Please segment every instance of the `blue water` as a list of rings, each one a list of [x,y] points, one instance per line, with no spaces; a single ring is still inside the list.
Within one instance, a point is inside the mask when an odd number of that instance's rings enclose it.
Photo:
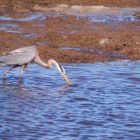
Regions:
[[[32,65],[26,71],[22,82],[18,82],[18,75],[19,69],[9,75],[5,81],[0,80],[0,139],[4,140],[78,140],[136,140],[140,139],[140,66],[140,61],[125,61],[121,62],[96,63],[92,64],[63,64],[71,82],[71,87],[66,87],[64,82],[55,68],[47,70],[37,65]],[[2,69],[0,73],[4,72]]]

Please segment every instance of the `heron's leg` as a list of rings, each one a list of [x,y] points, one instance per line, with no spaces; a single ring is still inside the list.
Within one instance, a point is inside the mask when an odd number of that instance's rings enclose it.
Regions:
[[[18,66],[12,66],[9,70],[5,71],[2,76],[2,79],[5,79],[7,74],[11,72],[11,70],[17,67]]]
[[[24,71],[25,67],[24,63],[21,67],[21,70],[19,79],[23,79],[22,78]]]

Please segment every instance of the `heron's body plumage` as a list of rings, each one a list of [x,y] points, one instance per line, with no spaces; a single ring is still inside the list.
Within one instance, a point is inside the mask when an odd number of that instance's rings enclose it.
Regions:
[[[5,55],[0,57],[0,64],[7,65],[18,65],[27,64],[29,63],[35,58],[36,54],[36,50],[35,46],[28,46],[30,47],[22,48],[18,49],[14,51],[12,51]]]

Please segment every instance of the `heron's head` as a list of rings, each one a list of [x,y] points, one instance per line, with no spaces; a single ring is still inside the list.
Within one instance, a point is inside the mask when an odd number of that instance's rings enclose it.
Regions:
[[[48,62],[49,66],[54,65],[56,66],[61,75],[64,79],[65,80],[67,85],[70,85],[70,82],[66,74],[64,69],[59,63],[52,59],[51,58]]]
[[[58,65],[60,66],[57,67],[61,75],[64,79],[65,80],[67,85],[70,85],[70,82],[65,72],[65,70],[59,63]]]

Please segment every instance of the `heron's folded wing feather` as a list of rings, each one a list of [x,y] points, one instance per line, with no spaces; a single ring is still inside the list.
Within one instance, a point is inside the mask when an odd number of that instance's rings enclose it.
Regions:
[[[25,52],[27,53],[21,52],[10,52],[10,53],[4,56],[1,56],[0,59],[0,63],[2,63],[8,65],[20,65],[31,62],[35,56],[35,54],[33,53],[29,53]]]
[[[27,46],[29,47],[20,48],[12,51],[9,53],[16,53],[14,52],[21,53],[31,53],[35,52],[35,48],[37,47],[34,46]]]

